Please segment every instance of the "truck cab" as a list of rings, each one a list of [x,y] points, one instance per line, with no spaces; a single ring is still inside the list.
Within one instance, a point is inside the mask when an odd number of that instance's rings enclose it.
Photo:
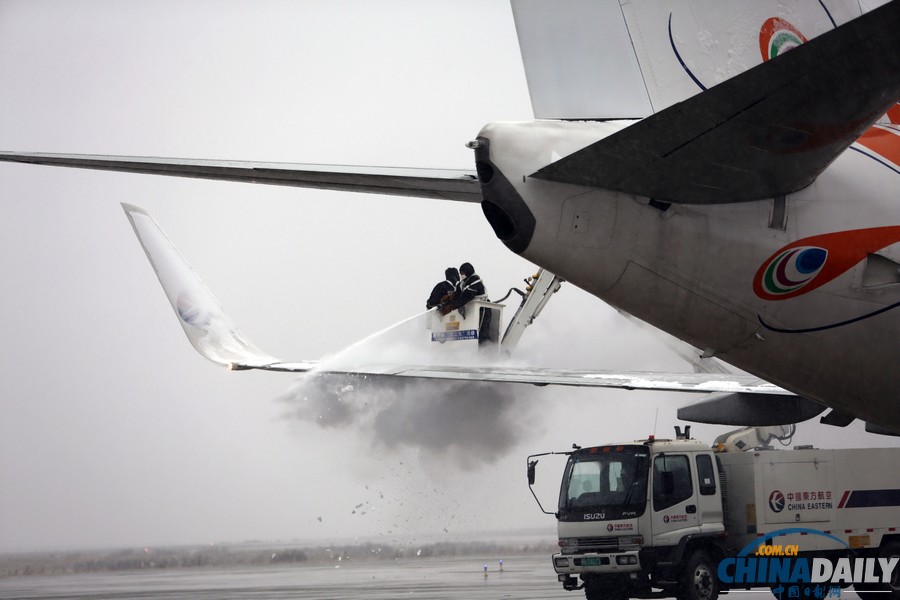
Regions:
[[[900,462],[900,448],[819,449],[803,446],[777,451],[768,442],[790,440],[794,429],[777,426],[765,428],[744,428],[718,437],[711,448],[676,429],[675,440],[650,439],[529,456],[529,484],[534,484],[537,456],[567,454],[556,513],[560,550],[551,560],[565,590],[584,590],[587,600],[672,597],[682,600],[715,600],[722,591],[768,587],[776,598],[821,597],[851,585],[862,598],[900,598],[900,471],[893,467]]]
[[[713,598],[717,593],[715,577],[717,546],[706,542],[724,533],[722,492],[716,458],[709,446],[685,437],[673,440],[648,440],[578,449],[569,454],[562,481],[557,512],[560,552],[553,556],[553,565],[564,587],[570,590],[584,588],[588,600],[659,596],[651,588],[669,590],[687,598]],[[697,563],[689,578],[683,575],[685,561]]]

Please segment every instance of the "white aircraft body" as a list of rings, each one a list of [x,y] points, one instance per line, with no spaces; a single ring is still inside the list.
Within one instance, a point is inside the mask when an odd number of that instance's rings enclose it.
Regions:
[[[855,1],[742,2],[574,0],[568,1],[512,0],[536,121],[488,124],[470,144],[475,153],[475,172],[2,152],[0,160],[479,202],[496,235],[508,248],[614,306],[754,376],[634,374],[491,367],[484,368],[365,365],[354,371],[374,375],[717,392],[682,415],[702,421],[756,425],[799,421],[832,407],[824,421],[841,426],[857,418],[900,434],[900,368],[900,207],[898,201],[900,166],[900,0],[863,14]],[[286,363],[246,342],[145,211],[124,207],[192,343],[205,357],[231,367],[307,372],[314,362]],[[616,80],[617,98],[605,93],[611,77]]]

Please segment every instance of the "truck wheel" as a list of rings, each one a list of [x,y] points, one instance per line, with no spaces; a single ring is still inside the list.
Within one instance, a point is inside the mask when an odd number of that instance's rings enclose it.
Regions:
[[[893,570],[891,581],[885,584],[857,584],[853,586],[860,598],[871,600],[876,599],[881,600],[900,599],[900,565]],[[889,542],[878,553],[879,558],[900,558],[900,542]]]
[[[686,564],[681,583],[681,589],[677,600],[716,600],[719,594],[719,584],[716,574],[716,568],[706,551],[698,550],[691,555]]]
[[[888,597],[896,598],[900,598],[900,569],[900,565],[893,570],[891,581],[887,584],[887,588],[892,593]],[[890,542],[882,548],[882,549],[879,553],[879,557],[884,558],[900,558],[900,543],[896,542]]]

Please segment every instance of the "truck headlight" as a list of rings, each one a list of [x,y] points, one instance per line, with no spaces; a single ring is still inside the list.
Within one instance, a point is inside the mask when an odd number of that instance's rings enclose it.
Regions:
[[[618,545],[619,549],[637,549],[643,545],[643,540],[642,536],[626,536],[624,537],[619,537],[618,541]]]
[[[569,562],[567,558],[561,557],[556,557],[554,560],[554,565],[557,567],[562,568],[566,568],[569,566]]]
[[[620,555],[616,557],[616,563],[619,565],[638,565],[638,560],[636,555]]]

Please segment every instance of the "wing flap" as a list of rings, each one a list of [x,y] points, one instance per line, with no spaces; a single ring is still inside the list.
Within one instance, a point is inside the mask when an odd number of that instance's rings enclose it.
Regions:
[[[896,0],[648,118],[538,170],[532,177],[624,192],[670,202],[705,204],[756,200],[792,193],[810,184],[823,170],[896,102],[900,91],[900,3]]]
[[[166,158],[65,154],[0,152],[0,161],[112,171],[161,175],[358,192],[471,202],[481,202],[481,189],[475,171],[459,170],[322,165]]]

